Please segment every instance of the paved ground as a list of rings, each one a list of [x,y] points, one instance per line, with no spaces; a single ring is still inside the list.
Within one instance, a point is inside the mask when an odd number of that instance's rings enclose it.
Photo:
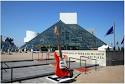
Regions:
[[[13,53],[10,55],[6,54],[2,54],[0,58],[1,58],[1,61],[9,61],[13,60],[11,61],[16,60],[32,60],[32,53],[30,52],[26,52],[28,53]],[[46,59],[47,55],[47,53],[33,53],[33,59]],[[51,53],[49,54],[50,58],[53,58],[53,55],[52,57],[53,53]]]
[[[93,71],[88,72],[86,75],[82,74],[78,77],[76,82],[74,83],[122,83],[123,84],[124,80],[124,66],[122,65],[118,65],[120,66],[109,66],[97,69],[97,71],[91,70]]]
[[[102,67],[98,69],[96,70],[98,71],[92,70],[90,71],[86,74],[83,73],[80,75],[78,77],[73,83],[120,83],[124,84],[124,71],[123,67],[125,66],[113,66],[111,67]],[[49,81],[45,78],[47,77],[44,77],[40,78],[34,79],[23,81],[21,82],[25,83],[52,83],[52,81]]]
[[[54,68],[49,65],[45,65],[41,66],[36,66],[32,67],[20,68],[14,68],[13,71],[13,79],[17,78],[26,77],[33,76],[41,74],[54,72]],[[3,73],[3,80],[10,80],[11,78],[11,73],[9,68],[6,73],[4,70]]]
[[[37,75],[41,74],[50,73],[54,72],[54,66],[50,64],[55,62],[53,61],[55,60],[48,60],[47,62],[44,60],[40,61],[34,60],[36,61],[29,61],[15,62],[6,62],[6,64],[10,67],[22,66],[27,65],[42,64],[51,63],[48,65],[36,66],[30,67],[18,68],[14,68],[13,71],[13,79],[17,78],[26,77]],[[3,79],[1,80],[11,80],[11,70],[10,69],[6,69],[7,71],[6,73],[3,69]],[[79,63],[73,62],[71,62],[71,66],[74,70],[74,68],[79,68],[79,66],[80,68]],[[38,80],[42,81],[41,79],[42,78],[38,78],[35,80],[39,79]],[[3,67],[6,67],[5,63],[4,65],[3,63]],[[47,82],[49,81],[45,80],[42,82]],[[36,79],[31,79],[34,80]],[[26,80],[29,81],[31,80]],[[43,78],[44,80],[44,77]]]
[[[123,65],[119,66],[111,66],[98,68],[96,72],[93,68],[91,71],[87,72],[87,74],[81,73],[80,77],[79,75],[78,77],[74,83],[123,83],[124,81],[124,66]],[[41,73],[45,73],[49,71],[54,71],[54,68],[52,66],[48,65],[46,67],[46,64],[43,68],[43,66],[32,67],[19,69],[15,69],[14,72],[14,78],[17,77],[29,76],[34,75]],[[4,61],[21,60],[27,60],[32,59],[32,55],[29,51],[29,53],[14,53],[11,55],[6,55],[8,54],[1,55],[1,60]],[[49,83],[52,81],[47,80],[46,77],[40,77],[42,78],[38,78],[29,80],[21,81],[24,83]],[[12,64],[13,63],[8,64],[11,66],[18,66],[22,65],[21,66],[26,64],[28,65],[36,63],[34,60],[34,63],[29,62],[25,62],[20,64],[16,63]],[[10,76],[10,72],[9,69],[7,73],[4,72],[4,79],[9,79]],[[33,57],[33,59],[38,59],[38,55],[36,52]],[[71,67],[77,67],[80,65],[78,64],[71,64]],[[39,59],[42,58],[42,54],[39,54]],[[44,58],[46,58],[46,53],[44,53]],[[41,63],[40,60],[39,63]],[[52,55],[51,57],[53,57]]]
[[[47,79],[47,77],[43,77],[41,78],[32,79],[28,80],[22,81],[22,83],[54,83],[54,82]]]

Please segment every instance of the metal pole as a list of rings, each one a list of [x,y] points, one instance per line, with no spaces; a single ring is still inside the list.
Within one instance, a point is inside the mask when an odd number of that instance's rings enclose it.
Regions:
[[[13,79],[13,68],[11,68],[11,83]]]
[[[81,65],[81,55],[80,57],[80,67]]]
[[[48,51],[46,54],[46,60],[45,58],[47,64],[47,55]]]
[[[4,61],[3,64],[4,64],[8,67],[9,67]],[[7,72],[6,69],[2,69],[6,72]]]
[[[8,67],[10,67],[5,63],[7,62],[3,63]]]
[[[114,51],[115,49],[115,21],[114,23]]]
[[[70,56],[69,58],[69,70],[70,68]]]
[[[114,24],[114,52],[113,56],[115,57],[115,21]],[[112,61],[111,60],[111,62],[112,62]]]
[[[85,75],[86,73],[86,59],[85,61]]]
[[[3,70],[1,69],[1,81],[3,78]],[[3,67],[3,63],[1,61],[1,68],[4,68]]]
[[[57,35],[57,39],[58,43],[59,54],[62,60],[62,55],[60,42],[60,36]]]
[[[58,29],[56,25],[54,31],[55,32],[57,39],[58,48],[60,57],[62,59],[61,45],[60,40],[61,30],[59,28]]]

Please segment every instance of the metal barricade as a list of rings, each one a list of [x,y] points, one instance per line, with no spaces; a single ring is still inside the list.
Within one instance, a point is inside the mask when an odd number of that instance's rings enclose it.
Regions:
[[[97,64],[98,66],[97,62],[97,59],[92,59],[88,57],[84,56],[80,56],[81,61],[82,60],[82,58],[86,58],[90,60],[95,60],[95,72],[97,69]],[[80,66],[81,64],[81,63],[80,61]]]
[[[70,63],[71,59],[75,59],[80,61],[80,67],[81,65],[81,61],[84,61],[85,63],[84,67],[86,68],[86,60],[79,59],[77,58],[69,57],[69,69],[70,67]],[[85,69],[85,73],[86,75],[86,71]]]

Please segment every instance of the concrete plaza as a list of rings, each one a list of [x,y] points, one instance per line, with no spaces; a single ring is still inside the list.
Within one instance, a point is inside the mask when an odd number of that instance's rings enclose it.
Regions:
[[[75,79],[77,80],[72,83],[123,83],[124,81],[124,66],[122,65],[118,65],[120,66],[113,66],[99,67],[96,71],[93,69],[91,69],[91,70],[86,73],[88,74],[82,73]],[[13,78],[22,77],[30,76],[34,75],[38,75],[42,73],[46,73],[50,72],[48,73],[54,72],[54,67],[51,65],[45,65],[41,66],[36,66],[32,67],[20,68],[14,69],[14,73]],[[1,61],[5,61],[20,60],[30,60],[32,59],[32,55],[29,51],[28,53],[13,53],[12,55],[4,54],[1,55]],[[29,65],[38,64],[47,63],[44,61],[38,61],[34,60],[36,61],[28,61],[16,63],[17,62],[13,63],[8,63],[9,66],[20,66]],[[42,77],[28,80],[20,81],[23,83],[52,83],[52,81],[46,79],[46,75],[45,77]],[[10,71],[8,68],[7,72],[3,71],[4,73],[4,75],[3,79],[5,80],[10,79]],[[34,53],[33,59],[38,59],[38,53]],[[41,54],[39,54],[39,59],[41,58]],[[71,66],[72,66],[76,64],[72,64]],[[75,70],[75,72],[79,72],[77,71]],[[43,54],[46,55],[46,53]],[[50,54],[53,55],[53,53]],[[44,56],[43,56],[44,58],[46,57]],[[53,62],[52,59],[51,62]],[[49,60],[48,63],[50,63]],[[77,63],[76,65],[78,66]]]

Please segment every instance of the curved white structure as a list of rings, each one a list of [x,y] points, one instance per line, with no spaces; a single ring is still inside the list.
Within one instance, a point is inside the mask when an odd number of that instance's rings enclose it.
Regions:
[[[109,47],[111,49],[113,48],[108,45],[103,45],[100,47],[98,47],[99,52],[100,51],[104,51]]]
[[[38,35],[38,33],[35,33],[37,32],[27,30],[26,33],[26,37],[24,37],[24,42],[28,42]]]

